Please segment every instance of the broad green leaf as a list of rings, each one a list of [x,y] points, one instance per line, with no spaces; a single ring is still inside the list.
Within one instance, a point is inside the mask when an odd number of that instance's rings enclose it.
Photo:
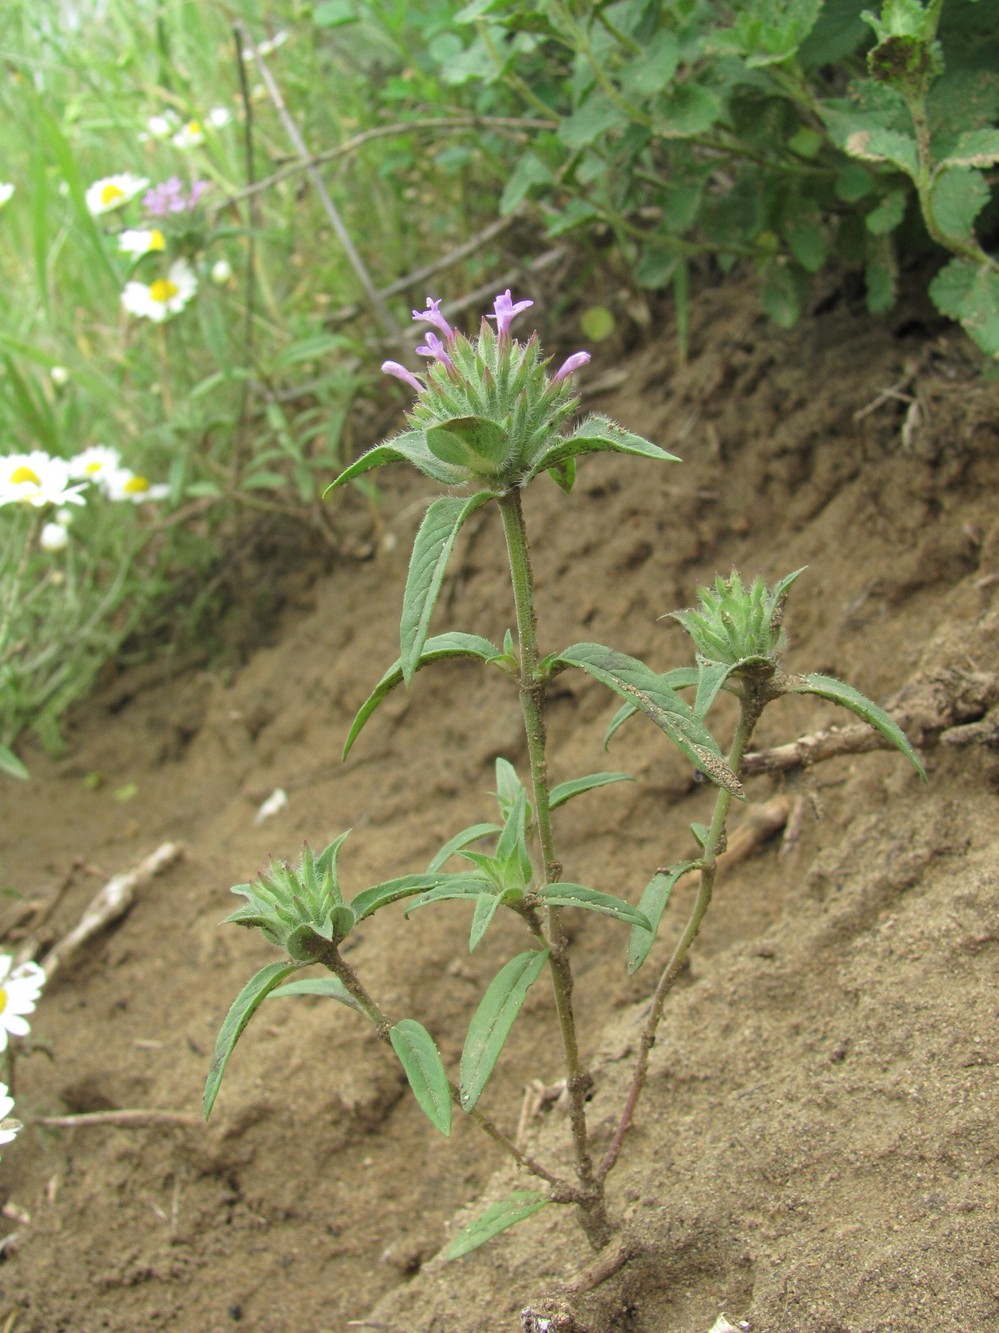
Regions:
[[[418,873],[399,877],[361,891],[351,901],[350,906],[358,922],[365,919],[381,908],[392,903],[434,888],[441,882],[442,877],[440,873]]]
[[[814,694],[839,704],[860,717],[885,737],[911,762],[922,779],[926,780],[925,769],[902,730],[886,712],[854,688],[834,678],[815,674],[806,674],[791,678],[791,692]]]
[[[989,200],[990,190],[982,171],[961,167],[951,167],[936,174],[931,188],[929,207],[933,217],[940,229],[945,235],[961,239],[970,239],[974,233],[974,221]]]
[[[846,140],[845,150],[850,156],[868,161],[888,162],[902,171],[915,181],[919,178],[918,148],[914,137],[891,129],[877,128],[854,131]]]
[[[580,107],[568,117],[562,120],[557,133],[558,139],[570,149],[579,149],[604,138],[610,130],[626,128],[629,122],[627,114],[600,89],[594,89]]]
[[[415,671],[430,663],[448,658],[471,657],[488,662],[500,656],[497,649],[489,640],[473,635],[457,632],[451,632],[427,639],[415,667]],[[342,757],[346,758],[369,717],[387,696],[403,679],[401,659],[397,659],[382,677],[355,716],[343,748]]]
[[[415,539],[407,579],[402,609],[400,662],[404,682],[409,685],[418,667],[426,642],[430,621],[440,590],[446,566],[461,526],[472,513],[493,497],[490,492],[479,492],[470,498],[450,496],[442,496],[431,503]]]
[[[804,273],[794,264],[775,261],[766,264],[763,274],[761,301],[769,317],[782,329],[792,329],[800,317],[804,302],[807,298],[808,288]]]
[[[631,932],[628,951],[628,970],[631,975],[640,968],[646,959],[654,942],[659,923],[667,905],[675,884],[682,874],[697,866],[697,861],[686,861],[663,870],[657,871],[644,890],[638,908],[649,920],[650,930],[636,923]]]
[[[976,264],[969,260],[954,258],[940,271],[929,285],[930,296],[939,310],[951,318],[958,320],[980,349],[993,358],[999,359],[999,268],[989,263]]]
[[[430,873],[439,872],[448,859],[482,837],[498,834],[502,831],[499,825],[488,823],[479,823],[460,832],[443,845],[433,858],[428,867]]]
[[[906,189],[894,189],[886,192],[879,200],[876,206],[864,216],[864,223],[868,231],[875,236],[887,235],[898,227],[904,218],[908,196]]]
[[[678,67],[681,55],[679,42],[674,32],[666,27],[661,27],[644,46],[642,53],[623,67],[620,78],[622,88],[627,96],[640,98],[654,95],[664,91],[672,81]]]
[[[699,680],[699,672],[697,668],[676,668],[663,675],[661,679],[673,689],[677,689],[697,685]],[[640,711],[636,705],[630,704],[624,704],[615,714],[604,737],[604,749],[609,748],[609,743],[616,731],[631,717]]]
[[[339,977],[329,976],[327,977],[307,978],[285,984],[269,992],[269,999],[297,995],[313,995],[332,998],[359,1013],[364,1012],[357,1000],[353,997]]]
[[[451,1089],[438,1048],[427,1030],[415,1020],[403,1019],[389,1030],[391,1043],[403,1067],[412,1090],[421,1108],[434,1126],[446,1137],[450,1135],[452,1114]]]
[[[495,476],[510,450],[510,440],[507,432],[489,418],[469,416],[446,421],[428,428],[425,433],[427,444],[432,454],[446,464],[464,468],[481,475]]]
[[[538,896],[547,906],[560,907],[575,907],[602,913],[647,930],[651,929],[650,922],[644,913],[626,901],[614,895],[594,890],[582,885],[568,882],[557,882],[544,885],[538,890]]]
[[[951,166],[980,167],[990,166],[999,161],[999,129],[977,129],[960,134],[948,153],[947,157],[938,167],[947,168]]]
[[[713,92],[699,84],[687,82],[675,85],[666,95],[657,100],[654,131],[656,136],[668,139],[684,139],[706,133],[724,113],[721,99]]]
[[[693,710],[666,682],[664,677],[655,673],[641,661],[598,644],[578,643],[559,654],[558,662],[584,670],[642,711],[657,725],[687,758],[713,781],[741,799],[744,793],[738,779],[722,758],[719,747]]]
[[[533,1191],[521,1190],[515,1192],[488,1208],[482,1216],[461,1231],[446,1251],[446,1258],[452,1261],[473,1251],[503,1231],[526,1219],[551,1201],[547,1196]]]
[[[630,774],[619,772],[604,772],[561,783],[552,788],[550,795],[550,809],[554,809],[580,794],[604,786],[616,783],[635,780]]]
[[[609,418],[594,415],[585,419],[570,436],[557,439],[544,448],[532,461],[528,479],[542,471],[551,469],[571,458],[593,452],[612,452],[628,454],[663,461],[680,461],[678,458],[645,439],[615,424]]]
[[[5,773],[9,776],[23,780],[28,780],[30,776],[28,770],[17,756],[7,747],[0,744],[0,772]]]
[[[322,493],[326,499],[334,489],[372,470],[396,461],[407,461],[425,475],[446,485],[459,484],[467,479],[464,471],[442,462],[431,453],[424,434],[420,431],[408,431],[365,452],[341,473]]]
[[[459,1076],[460,1106],[468,1113],[474,1108],[490,1076],[529,989],[539,975],[548,957],[549,949],[525,951],[507,962],[490,984],[471,1021],[462,1053]]]
[[[206,1118],[209,1116],[217,1096],[228,1060],[236,1043],[256,1010],[270,992],[290,975],[305,965],[299,962],[275,962],[262,967],[242,989],[230,1009],[218,1034],[204,1092],[204,1109]]]
[[[494,884],[488,876],[481,874],[455,874],[447,876],[437,887],[430,890],[408,908],[405,914],[407,918],[414,912],[435,903],[450,900],[474,898],[484,893],[494,893]]]

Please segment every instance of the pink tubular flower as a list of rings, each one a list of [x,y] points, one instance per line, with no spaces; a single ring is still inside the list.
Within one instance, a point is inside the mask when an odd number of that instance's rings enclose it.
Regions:
[[[424,387],[420,382],[410,371],[400,364],[394,361],[388,360],[383,363],[381,368],[384,373],[391,375],[407,383],[418,393],[424,393]]]
[[[449,339],[453,338],[454,334],[450,326],[439,310],[440,300],[433,299],[427,296],[427,309],[421,312],[416,310],[412,311],[412,317],[415,322],[425,321],[430,323]]]
[[[507,288],[506,292],[497,296],[494,305],[495,314],[487,317],[495,319],[497,336],[502,339],[508,336],[511,323],[516,316],[534,304],[532,300],[525,300],[514,303],[511,294],[511,290]]]
[[[552,383],[558,383],[591,361],[591,354],[583,350],[569,356],[552,379]]]
[[[446,351],[444,345],[434,332],[428,332],[425,344],[416,348],[417,353],[423,356],[431,358],[441,362],[450,370],[454,369],[453,363]]]

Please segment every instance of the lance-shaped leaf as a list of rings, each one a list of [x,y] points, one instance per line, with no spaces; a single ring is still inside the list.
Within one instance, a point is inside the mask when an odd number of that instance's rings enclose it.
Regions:
[[[332,998],[359,1013],[364,1013],[362,1007],[338,977],[328,975],[327,977],[305,978],[282,985],[269,992],[268,999],[298,995],[311,995]]]
[[[814,694],[841,705],[861,718],[881,734],[910,761],[923,780],[927,780],[925,769],[903,731],[885,711],[853,687],[834,678],[816,674],[806,674],[790,677],[788,684],[790,692]]]
[[[697,685],[699,678],[698,668],[690,667],[688,668],[676,668],[664,674],[661,678],[665,683],[675,690],[681,688]],[[615,714],[605,734],[604,741],[604,749],[609,748],[609,743],[616,732],[628,719],[640,711],[636,704],[624,704]]]
[[[408,431],[365,452],[341,473],[324,491],[324,498],[328,497],[334,489],[372,470],[396,461],[408,462],[430,478],[446,485],[460,484],[467,479],[467,472],[442,461],[431,452],[423,431]]]
[[[350,906],[358,922],[368,917],[381,908],[397,901],[423,893],[438,886],[444,877],[439,873],[417,873],[396,878],[371,887],[360,892],[351,901]]]
[[[680,876],[698,865],[697,861],[686,861],[656,872],[643,892],[638,908],[647,917],[650,929],[637,925],[633,927],[629,941],[628,956],[628,970],[630,975],[639,969],[646,959],[655,939],[659,923],[667,905],[673,888]]]
[[[472,513],[493,497],[490,492],[480,492],[470,498],[447,496],[440,497],[429,506],[414,543],[404,596],[401,625],[401,647],[400,662],[403,678],[407,685],[411,683],[425,646],[431,618],[441,586],[448,559],[461,526]]]
[[[484,894],[477,898],[469,938],[469,953],[474,952],[492,921],[498,908],[503,903],[503,895],[499,893],[490,894]]]
[[[489,1078],[530,987],[540,974],[549,953],[548,949],[525,951],[507,962],[490,984],[471,1021],[462,1053],[459,1076],[459,1090],[461,1106],[468,1113],[474,1108]]]
[[[230,1009],[218,1034],[204,1092],[204,1109],[206,1118],[210,1115],[232,1050],[256,1010],[270,992],[288,976],[305,965],[299,962],[274,962],[260,969],[242,989]]]
[[[518,1190],[488,1208],[484,1214],[460,1232],[446,1251],[446,1259],[451,1260],[459,1258],[475,1250],[498,1234],[531,1216],[551,1201],[548,1196],[532,1191]]]
[[[509,436],[496,422],[484,417],[468,416],[445,421],[426,429],[426,440],[431,453],[445,464],[465,468],[479,475],[493,476],[498,473],[511,447]]]
[[[578,795],[611,784],[634,780],[631,775],[620,772],[605,772],[590,775],[558,784],[551,790],[549,806],[553,810]]]
[[[530,480],[541,471],[555,469],[556,480],[563,484],[557,471],[570,459],[589,453],[608,452],[628,454],[661,461],[680,461],[677,457],[642,437],[623,428],[603,415],[592,415],[584,420],[570,436],[552,439],[532,460],[526,480]]]
[[[418,670],[429,663],[450,658],[472,657],[488,663],[500,657],[498,650],[490,641],[479,636],[458,632],[450,632],[427,639],[413,670]],[[393,689],[402,682],[403,677],[401,659],[397,659],[387,670],[358,711],[353,721],[343,748],[342,757],[346,759],[354,743],[370,716]]]
[[[405,914],[407,918],[415,911],[440,901],[475,898],[484,893],[493,894],[496,890],[493,881],[485,874],[455,874],[444,877],[437,886],[426,893],[406,910]]]
[[[12,777],[22,780],[28,780],[30,776],[28,770],[21,761],[8,747],[0,745],[0,771]]]
[[[428,871],[432,873],[440,870],[450,857],[461,851],[472,843],[486,836],[500,833],[500,826],[488,823],[480,823],[469,827],[457,834],[442,846],[429,864]]]
[[[597,644],[580,642],[563,651],[557,661],[585,671],[633,704],[651,719],[692,763],[718,785],[742,799],[744,795],[741,783],[722,758],[719,747],[691,707],[656,673],[639,660]]]
[[[549,907],[577,907],[602,913],[646,930],[652,930],[650,921],[644,913],[625,900],[610,894],[594,890],[579,884],[560,881],[543,885],[538,891],[539,898]]]
[[[421,1108],[434,1126],[446,1137],[450,1135],[452,1114],[451,1089],[438,1048],[427,1030],[415,1020],[403,1019],[392,1027],[389,1032],[391,1043],[403,1067],[412,1090]]]

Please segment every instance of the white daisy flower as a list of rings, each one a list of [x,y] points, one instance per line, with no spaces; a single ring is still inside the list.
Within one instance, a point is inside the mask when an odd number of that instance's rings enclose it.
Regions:
[[[182,125],[178,131],[172,135],[171,142],[176,148],[186,149],[203,144],[205,137],[203,124],[198,119],[191,119]]]
[[[7,1049],[8,1035],[23,1037],[29,1033],[30,1027],[24,1016],[33,1012],[45,982],[45,971],[35,962],[25,962],[12,969],[13,958],[9,955],[0,955],[0,1051]]]
[[[67,548],[69,540],[66,527],[58,522],[54,521],[44,524],[39,535],[39,544],[41,549],[51,554],[59,553]]]
[[[107,474],[121,467],[120,455],[117,449],[101,444],[87,447],[69,461],[70,475],[75,479],[99,481]]]
[[[87,206],[92,215],[97,216],[113,210],[127,203],[149,185],[149,178],[138,176],[132,173],[119,173],[96,181],[87,190],[85,196]]]
[[[232,268],[229,262],[224,259],[219,259],[212,266],[210,273],[212,282],[220,286],[226,285],[232,277]]]
[[[130,501],[135,504],[164,499],[169,493],[169,486],[165,484],[151,484],[147,478],[126,468],[122,467],[102,475],[102,488],[109,499],[113,501]]]
[[[49,374],[53,384],[57,387],[62,387],[69,381],[69,373],[65,366],[59,365],[54,365],[50,367]]]
[[[177,114],[169,109],[161,114],[148,117],[146,122],[148,133],[138,136],[142,142],[149,138],[164,140],[170,137],[176,130],[180,122]]]
[[[9,1096],[8,1089],[4,1083],[0,1082],[0,1145],[4,1145],[12,1141],[22,1127],[19,1121],[9,1118],[14,1106],[13,1098]]]
[[[161,322],[182,311],[196,292],[197,280],[193,268],[185,259],[178,259],[170,267],[167,277],[156,279],[151,285],[131,280],[126,284],[121,297],[122,304],[132,315]]]
[[[85,504],[85,497],[81,494],[83,483],[72,485],[69,464],[64,460],[51,457],[42,451],[36,450],[26,454],[15,454],[0,458],[0,504],[15,502],[27,503],[37,508],[50,504]]]
[[[10,200],[13,195],[16,187],[13,183],[5,182],[0,182],[0,209]]]
[[[221,106],[211,108],[206,118],[207,121],[213,128],[218,129],[225,127],[232,121],[233,117],[231,112],[228,108]]]
[[[118,247],[119,251],[137,258],[154,251],[165,251],[166,244],[163,232],[157,228],[152,229],[129,229],[122,232],[118,238]]]

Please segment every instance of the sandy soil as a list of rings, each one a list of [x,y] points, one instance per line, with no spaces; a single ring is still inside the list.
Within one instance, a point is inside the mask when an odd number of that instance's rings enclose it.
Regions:
[[[447,1238],[517,1179],[467,1121],[446,1141],[426,1125],[392,1057],[346,1009],[318,999],[268,1001],[237,1046],[211,1123],[198,1116],[214,1034],[239,987],[270,955],[260,936],[218,922],[238,903],[227,891],[266,861],[353,828],[341,862],[347,892],[421,867],[454,830],[489,817],[496,755],[524,764],[516,702],[500,676],[462,663],[428,669],[376,713],[345,765],[338,751],[355,710],[394,655],[408,546],[433,487],[397,468],[387,473],[377,527],[356,495],[343,508],[344,549],[333,563],[259,564],[236,617],[257,617],[263,645],[245,661],[219,655],[186,670],[125,673],[74,717],[69,757],[54,762],[26,746],[31,785],[3,785],[2,873],[19,895],[4,910],[6,947],[44,952],[71,929],[103,882],[173,840],[184,856],[140,890],[129,912],[58,971],[35,1017],[41,1051],[17,1060],[18,1109],[27,1118],[136,1108],[180,1113],[178,1123],[30,1128],[3,1155],[0,1326],[5,1333],[383,1331],[394,1333],[497,1333],[526,1326],[590,1333],[707,1333],[721,1311],[753,1333],[968,1333],[999,1322],[997,1234],[999,866],[999,506],[999,383],[982,381],[968,346],[919,304],[876,324],[835,290],[797,330],[782,334],[756,316],[751,294],[731,285],[698,298],[686,367],[666,326],[636,348],[604,348],[587,373],[592,386],[609,366],[627,373],[587,402],[684,457],[683,465],[584,459],[572,498],[545,482],[528,496],[545,649],[596,639],[667,669],[686,653],[680,631],[658,617],[692,602],[697,585],[733,567],[772,578],[808,564],[789,602],[790,668],[836,673],[894,711],[921,749],[928,785],[897,755],[875,750],[748,782],[753,806],[786,792],[804,816],[795,838],[774,840],[725,876],[654,1048],[649,1084],[609,1193],[629,1258],[603,1283],[570,1212],[550,1207],[463,1261],[444,1262]],[[609,762],[637,780],[572,802],[557,818],[566,876],[636,899],[653,867],[693,853],[688,824],[705,818],[711,798],[650,725],[635,720],[613,740]],[[390,1014],[419,1017],[456,1065],[469,1016],[503,957],[523,947],[517,920],[498,923],[475,955],[467,952],[468,909],[458,903],[411,917],[388,910],[364,927],[351,959]],[[629,979],[622,926],[597,916],[572,921],[584,1055],[594,1073],[593,1122],[603,1143],[620,1107],[646,995],[690,902],[687,889],[671,904],[650,964]],[[495,513],[461,536],[436,624],[500,639],[512,618]],[[548,995],[534,988],[483,1103],[513,1133],[530,1083],[560,1078]],[[607,766],[600,743],[616,702],[592,680],[564,673],[551,705],[551,765],[556,781]],[[837,721],[832,706],[795,698],[765,715],[757,743],[771,746]],[[566,1160],[565,1108],[555,1099],[525,1125],[531,1152]],[[255,825],[257,807],[278,786],[290,797],[281,813]]]

